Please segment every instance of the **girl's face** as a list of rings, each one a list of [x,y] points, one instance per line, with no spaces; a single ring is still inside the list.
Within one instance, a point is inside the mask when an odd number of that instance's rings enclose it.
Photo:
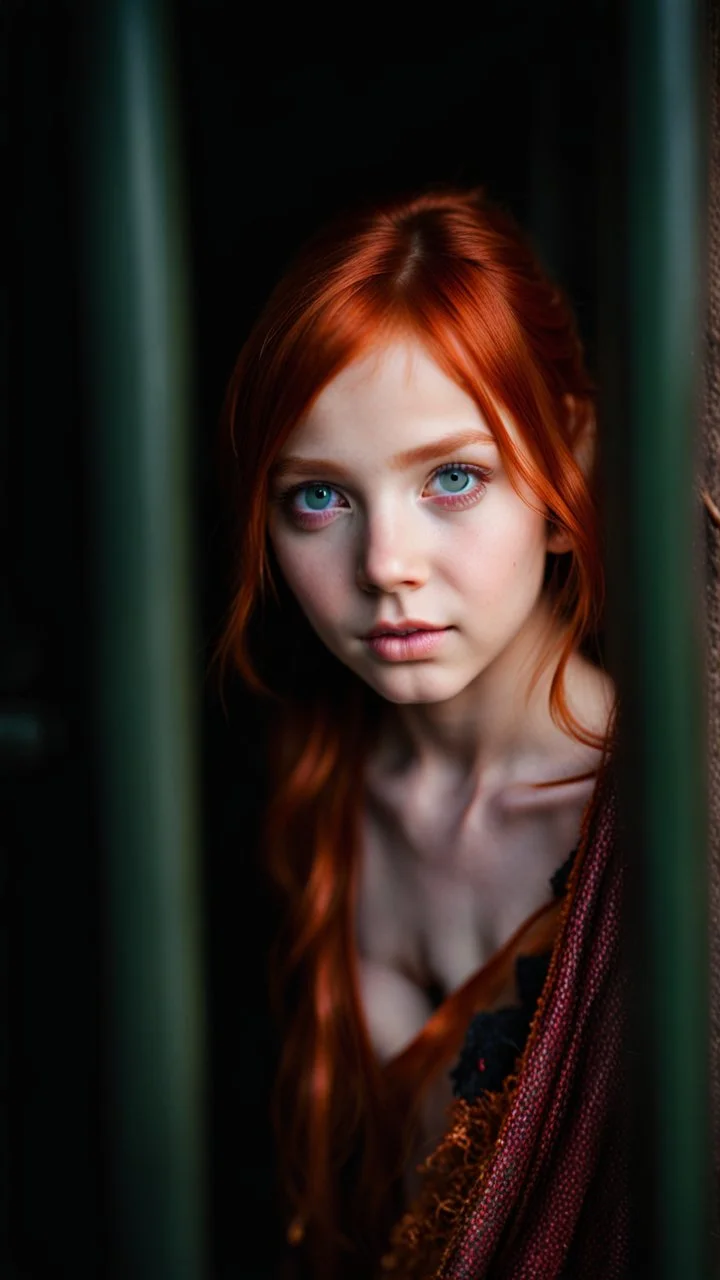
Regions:
[[[502,657],[536,621],[548,544],[546,518],[529,492],[519,495],[510,483],[491,433],[473,399],[440,369],[421,344],[409,341],[377,349],[347,367],[325,388],[285,444],[271,478],[270,537],[282,574],[317,634],[333,654],[391,703],[437,703],[458,695]],[[385,629],[413,630],[410,636],[369,636]],[[511,421],[506,422],[515,445],[521,444]]]

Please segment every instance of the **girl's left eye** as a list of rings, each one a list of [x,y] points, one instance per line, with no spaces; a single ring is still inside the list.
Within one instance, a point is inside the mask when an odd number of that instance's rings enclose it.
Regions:
[[[437,483],[439,487],[439,495],[450,497],[476,494],[478,490],[484,488],[489,478],[489,471],[485,468],[463,463],[446,464],[437,470],[430,479],[429,484]]]

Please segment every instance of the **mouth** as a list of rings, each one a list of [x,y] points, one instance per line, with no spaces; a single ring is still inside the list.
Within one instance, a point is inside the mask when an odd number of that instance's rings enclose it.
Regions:
[[[447,630],[448,628],[427,622],[415,620],[406,620],[399,623],[387,623],[381,622],[362,638],[368,640],[386,636],[405,636],[415,634],[419,632],[431,632]]]
[[[380,624],[364,637],[365,643],[375,658],[383,662],[404,663],[432,658],[437,654],[441,654],[446,635],[454,629],[450,627],[439,627],[433,624],[409,622],[403,626]]]

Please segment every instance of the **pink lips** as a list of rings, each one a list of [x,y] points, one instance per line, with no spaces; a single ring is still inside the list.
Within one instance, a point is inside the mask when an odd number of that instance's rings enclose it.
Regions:
[[[387,661],[405,661],[429,657],[441,646],[444,637],[451,628],[447,627],[438,627],[418,621],[409,620],[398,624],[379,624],[368,633],[365,640],[371,650],[379,657]]]

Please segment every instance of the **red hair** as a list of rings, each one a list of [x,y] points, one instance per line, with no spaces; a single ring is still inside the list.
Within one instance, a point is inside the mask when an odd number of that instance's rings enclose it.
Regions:
[[[463,1036],[468,1011],[438,1022],[413,1059],[412,1085],[401,1104],[393,1074],[378,1067],[368,1039],[358,995],[354,919],[364,765],[377,723],[378,696],[323,648],[281,579],[267,539],[268,475],[283,444],[319,393],[339,371],[373,347],[403,336],[421,341],[437,364],[472,396],[495,436],[511,481],[525,481],[550,520],[568,532],[571,554],[548,559],[545,588],[564,627],[564,642],[549,694],[552,717],[585,744],[601,744],[571,716],[562,678],[570,655],[597,632],[602,607],[603,579],[596,507],[590,486],[574,455],[574,447],[594,416],[594,395],[570,308],[560,290],[548,279],[513,220],[476,191],[428,193],[349,214],[313,238],[280,281],[240,353],[229,386],[222,421],[237,534],[237,587],[216,655],[222,675],[232,664],[252,689],[274,696],[271,802],[265,819],[263,857],[283,902],[284,928],[273,959],[272,978],[282,1022],[283,1047],[274,1099],[284,1191],[290,1206],[306,1223],[320,1275],[331,1276],[341,1246],[340,1226],[375,1243],[383,1237],[382,1207],[402,1162],[409,1121],[427,1079]],[[352,1219],[342,1217],[338,1187],[352,1184]],[[517,451],[503,423],[501,409],[515,422],[524,450]]]

